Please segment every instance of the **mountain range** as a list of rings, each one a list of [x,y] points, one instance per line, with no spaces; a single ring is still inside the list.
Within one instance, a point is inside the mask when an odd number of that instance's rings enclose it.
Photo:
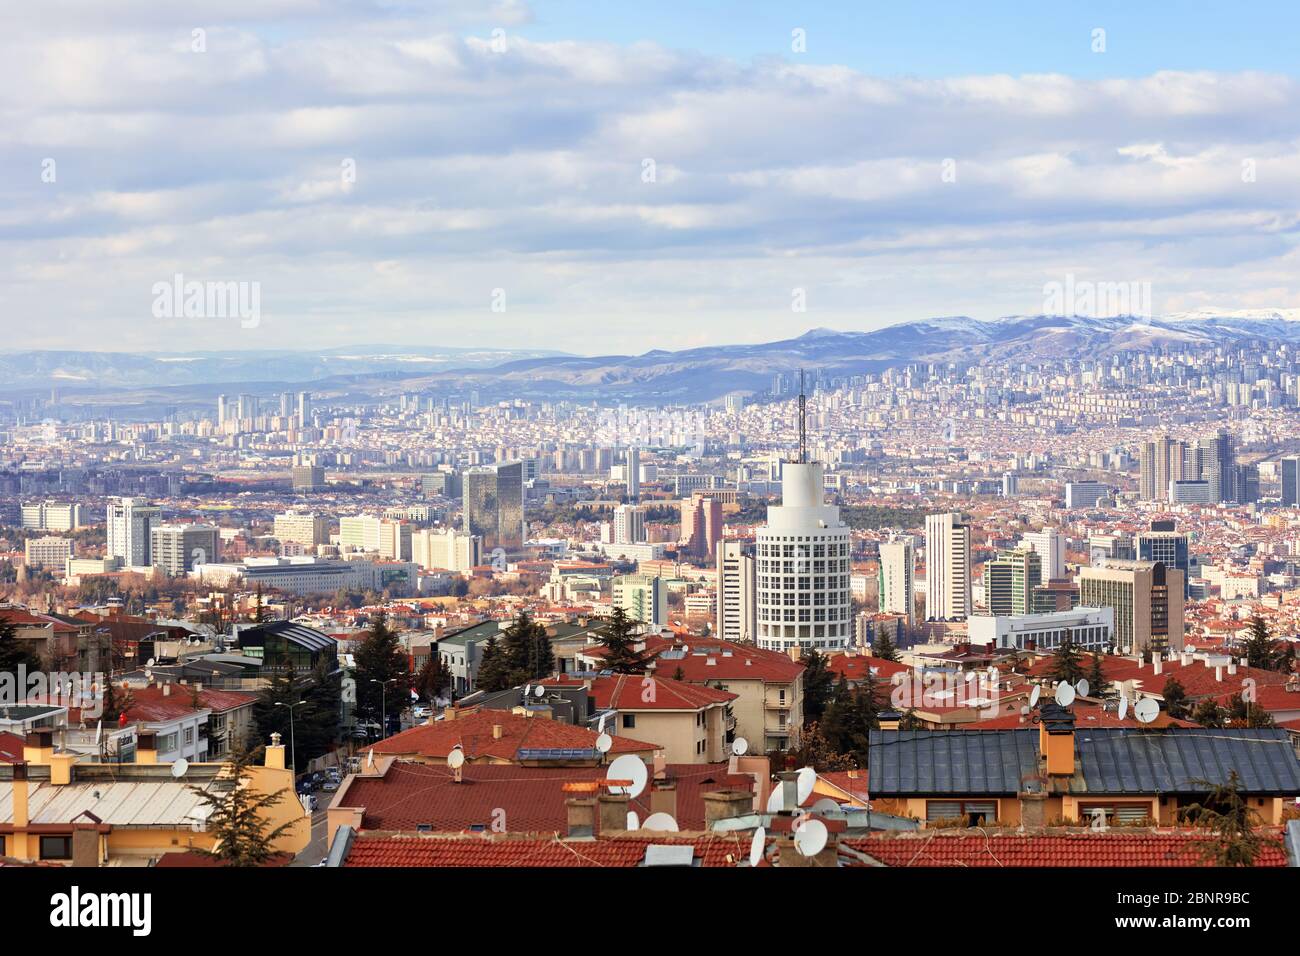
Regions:
[[[302,387],[325,396],[359,398],[414,390],[456,396],[471,388],[513,397],[673,402],[710,401],[732,392],[758,392],[769,388],[774,373],[816,368],[825,376],[860,374],[913,362],[990,362],[1104,358],[1119,352],[1149,352],[1165,348],[1257,346],[1278,342],[1300,344],[1300,310],[1197,313],[1149,318],[1010,316],[990,321],[951,317],[911,321],[865,332],[814,329],[796,338],[757,344],[711,346],[679,351],[653,350],[640,355],[583,356],[536,350],[429,348],[387,345],[307,351],[128,353],[69,351],[0,351],[0,392],[45,391],[58,386],[65,401],[80,403],[204,403],[220,391],[240,390],[261,394]]]

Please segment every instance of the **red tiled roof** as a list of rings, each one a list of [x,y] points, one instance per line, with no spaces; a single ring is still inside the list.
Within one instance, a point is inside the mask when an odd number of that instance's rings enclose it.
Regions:
[[[828,669],[838,677],[843,676],[849,683],[855,683],[864,679],[870,669],[878,680],[889,681],[895,674],[911,670],[908,666],[903,664],[865,655],[849,655],[841,653],[831,655],[827,662]]]
[[[560,721],[537,717],[527,717],[502,710],[484,710],[429,724],[419,725],[380,741],[373,745],[374,753],[443,758],[459,743],[468,760],[491,758],[514,761],[520,748],[537,749],[568,748],[593,749],[598,733]],[[658,744],[614,736],[610,753],[616,755],[624,753],[648,753],[661,748]],[[499,725],[502,729],[501,739],[494,739],[493,728]]]
[[[635,712],[649,710],[698,710],[737,699],[737,694],[659,676],[653,676],[653,694],[647,693],[651,688],[642,684],[647,678],[643,675],[614,675],[590,680],[589,691],[598,708]]]
[[[699,865],[707,867],[733,866],[749,856],[748,834],[704,835],[691,838],[665,835],[647,838],[633,836],[599,839],[595,841],[570,841],[559,839],[505,839],[485,834],[452,838],[419,835],[385,836],[361,836],[353,844],[345,863],[347,867],[635,867],[641,865],[649,845],[692,845]]]
[[[1131,707],[1124,720],[1120,720],[1115,710],[1105,710],[1096,702],[1077,699],[1072,706],[1077,730],[1100,727],[1133,727],[1137,725]],[[1028,728],[1034,726],[1027,717],[1023,719],[1017,706],[1015,712],[963,725],[966,730],[995,730]],[[1189,721],[1172,718],[1162,709],[1154,721],[1147,726],[1158,728],[1171,726],[1182,727],[1196,727],[1200,725]]]
[[[34,613],[22,608],[2,608],[0,612],[0,618],[20,626],[50,626],[55,633],[78,633],[78,628],[56,618],[42,614]]]
[[[234,691],[204,689],[198,693],[199,705],[194,707],[192,686],[173,683],[169,694],[164,695],[162,686],[134,687],[129,690],[131,703],[126,712],[128,722],[161,723],[177,720],[193,714],[200,710],[208,709],[216,713],[222,713],[256,702],[257,694]],[[76,723],[81,721],[81,708],[69,708],[69,722]],[[44,697],[31,697],[27,703],[61,703]]]
[[[1205,840],[1204,834],[1168,833],[1094,833],[1023,835],[1010,834],[946,835],[938,830],[901,837],[877,837],[845,840],[848,845],[890,866],[1027,867],[1182,867],[1211,865],[1198,852],[1198,844]],[[1256,865],[1271,867],[1287,866],[1286,854],[1280,838],[1268,836]]]
[[[17,763],[22,762],[25,742],[22,737],[8,732],[0,732],[0,763]]]
[[[462,770],[462,781],[457,783],[448,767],[397,761],[380,777],[354,776],[339,801],[340,806],[364,808],[363,830],[415,830],[422,825],[431,825],[435,831],[462,831],[477,826],[489,827],[498,819],[511,833],[564,832],[567,826],[564,783],[605,780],[608,767],[524,767],[513,765],[466,764]],[[704,829],[703,793],[726,789],[753,791],[753,776],[727,773],[727,764],[669,765],[665,769],[676,785],[677,821],[683,830]],[[641,795],[628,804],[643,819],[649,815],[650,784]]]
[[[654,673],[672,677],[680,667],[686,681],[699,682],[710,680],[748,679],[777,683],[794,682],[805,669],[805,665],[780,652],[764,650],[755,647],[717,639],[701,638],[686,638],[681,641],[670,641],[653,636],[646,639],[647,650],[655,654],[687,648],[687,653],[682,657],[674,659],[658,658]],[[597,648],[583,648],[584,654]]]

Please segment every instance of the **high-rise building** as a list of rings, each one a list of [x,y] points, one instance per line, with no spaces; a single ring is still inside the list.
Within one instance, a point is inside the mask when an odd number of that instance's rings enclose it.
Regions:
[[[1003,552],[985,565],[984,578],[986,600],[990,614],[997,616],[1023,615],[1034,612],[1034,588],[1042,582],[1041,557],[1036,551],[1026,548]]]
[[[412,559],[412,525],[406,521],[387,519],[366,515],[340,517],[339,545],[341,549],[364,552],[375,552],[382,558],[407,561]]]
[[[322,466],[312,464],[302,463],[291,466],[291,480],[292,490],[297,493],[320,491],[326,489],[325,471]]]
[[[218,527],[208,524],[160,524],[153,527],[151,533],[151,563],[173,577],[183,576],[199,565],[218,562],[220,558],[220,533]]]
[[[422,529],[413,533],[411,537],[412,561],[426,569],[445,569],[460,573],[466,572],[482,563],[480,537],[455,529]]]
[[[667,588],[664,579],[658,576],[645,574],[615,576],[611,582],[611,596],[613,606],[622,608],[629,618],[639,622],[648,629],[653,630],[664,627],[668,622]]]
[[[1300,457],[1289,456],[1280,459],[1281,495],[1281,505],[1288,507],[1300,506]]]
[[[1144,443],[1140,452],[1139,465],[1140,469],[1139,496],[1141,500],[1164,500],[1168,498],[1171,482],[1193,476],[1188,474],[1189,464],[1189,449],[1187,443],[1163,436],[1155,440]]]
[[[517,461],[473,468],[463,475],[463,526],[465,531],[481,538],[483,548],[488,551],[501,547],[508,552],[522,549],[525,538],[524,525],[524,488],[522,463]]]
[[[965,620],[972,612],[971,569],[971,526],[960,521],[960,515],[953,513],[926,515],[926,615],[929,620]]]
[[[630,501],[636,502],[639,496],[640,482],[640,463],[639,448],[635,446],[627,448],[625,470],[627,495]]]
[[[912,540],[897,539],[880,543],[879,550],[878,592],[879,610],[884,613],[904,615],[909,629],[914,623],[915,594],[914,589],[915,555]]]
[[[62,571],[67,567],[70,558],[75,556],[75,541],[70,538],[55,536],[44,536],[37,538],[29,538],[24,542],[25,564],[30,568],[56,568]]]
[[[685,551],[703,560],[710,560],[715,556],[717,544],[721,539],[723,530],[722,503],[718,497],[694,494],[690,498],[681,500],[681,531],[680,540]]]
[[[727,539],[720,543],[717,550],[717,581],[716,636],[729,641],[753,642],[755,635],[756,601],[756,564],[753,544],[734,539]]]
[[[128,567],[146,567],[151,565],[152,528],[161,520],[161,510],[144,499],[129,497],[111,499],[107,508],[107,553],[111,556],[120,558]]]
[[[1109,560],[1097,566],[1080,569],[1080,605],[1088,607],[1109,607],[1115,609],[1115,642],[1119,653],[1133,654],[1170,649],[1181,652],[1184,635],[1184,585],[1182,572],[1161,562]]]
[[[282,543],[293,542],[312,548],[329,542],[330,522],[327,516],[314,513],[291,511],[275,516],[273,536]]]
[[[1008,472],[1003,474],[1002,479],[1002,488],[1001,493],[1003,497],[1015,497],[1019,492],[1019,476],[1013,472]]]
[[[80,504],[49,501],[22,504],[20,513],[21,525],[24,529],[66,532],[74,531],[82,525],[82,513]]]
[[[300,428],[307,428],[311,423],[311,394],[305,391],[297,392],[297,426]]]
[[[795,650],[843,650],[852,642],[850,583],[850,533],[836,506],[824,504],[824,470],[821,462],[785,461],[782,470],[782,504],[768,508],[767,524],[756,533],[757,583],[757,638],[760,648],[788,652]]]
[[[1095,507],[1100,500],[1108,496],[1111,489],[1107,486],[1095,481],[1089,480],[1076,482],[1067,482],[1065,486],[1065,507],[1070,510]]]
[[[217,425],[224,426],[231,416],[231,411],[228,396],[223,394],[217,397]]]
[[[645,542],[647,538],[644,509],[637,505],[622,504],[615,508],[613,524],[613,544],[629,544]]]
[[[1187,535],[1168,530],[1154,530],[1140,533],[1135,537],[1136,559],[1146,561],[1159,561],[1182,572],[1184,580],[1184,594],[1188,593],[1190,566],[1189,539]]]
[[[1041,566],[1041,584],[1065,577],[1065,538],[1058,529],[1049,527],[1036,532],[1026,533],[1023,537],[1021,546],[1029,548],[1039,555]]]
[[[1232,503],[1239,500],[1236,484],[1236,471],[1232,437],[1222,430],[1214,435],[1200,440],[1199,445],[1202,469],[1201,476],[1209,482],[1212,501]]]

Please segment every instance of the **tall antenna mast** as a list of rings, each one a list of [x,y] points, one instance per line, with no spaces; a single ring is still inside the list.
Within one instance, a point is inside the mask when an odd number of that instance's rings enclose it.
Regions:
[[[807,464],[806,402],[804,379],[804,370],[800,368],[800,390],[798,398],[799,433],[799,464]]]

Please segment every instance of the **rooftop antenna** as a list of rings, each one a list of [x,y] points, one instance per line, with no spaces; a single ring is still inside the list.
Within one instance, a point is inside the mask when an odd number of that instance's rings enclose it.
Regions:
[[[804,372],[801,367],[799,374],[800,378],[800,390],[798,398],[799,438],[799,464],[807,464],[806,404],[804,380]]]

